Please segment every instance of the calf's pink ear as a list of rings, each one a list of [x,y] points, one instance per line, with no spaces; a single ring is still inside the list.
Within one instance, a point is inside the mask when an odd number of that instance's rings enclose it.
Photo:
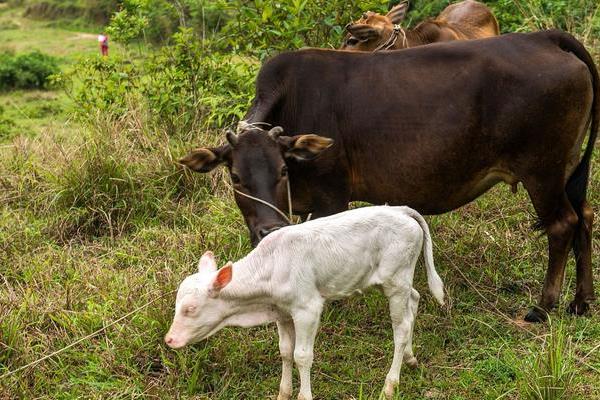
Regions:
[[[199,262],[198,267],[198,271],[200,272],[207,271],[212,272],[210,271],[215,271],[217,270],[217,266],[215,261],[213,252],[211,251],[206,251],[202,256]]]
[[[216,293],[222,289],[228,284],[229,284],[232,278],[232,268],[233,264],[230,260],[226,265],[219,270],[213,283],[212,290]]]

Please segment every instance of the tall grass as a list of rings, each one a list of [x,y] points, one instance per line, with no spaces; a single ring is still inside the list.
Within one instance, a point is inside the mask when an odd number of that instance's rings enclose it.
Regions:
[[[534,350],[534,354],[522,362],[519,368],[521,375],[518,387],[522,400],[552,400],[569,399],[574,389],[574,383],[576,371],[572,339],[566,328],[565,323],[561,321],[557,322],[550,321],[548,327],[549,331],[544,337],[543,343],[538,349]]]

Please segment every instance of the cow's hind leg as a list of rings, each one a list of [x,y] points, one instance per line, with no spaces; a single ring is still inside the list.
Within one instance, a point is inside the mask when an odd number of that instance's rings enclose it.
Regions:
[[[411,306],[411,287],[407,285],[400,286],[384,287],[384,292],[389,300],[389,306],[394,338],[394,354],[392,364],[385,381],[384,392],[386,398],[391,399],[393,396],[395,388],[399,382],[399,377],[401,366],[405,353],[405,349],[408,344],[415,319]]]
[[[544,282],[541,298],[537,307],[532,308],[524,319],[529,322],[542,322],[546,320],[548,311],[554,308],[559,298],[564,278],[565,266],[575,232],[578,225],[578,217],[569,201],[562,185],[558,185],[561,190],[550,190],[553,188],[541,179],[529,185],[524,182],[539,218],[540,222],[548,237],[549,255],[549,262]],[[546,176],[554,176],[548,170]]]
[[[576,259],[576,290],[575,299],[570,303],[569,312],[578,315],[585,313],[589,308],[589,302],[594,299],[594,295],[592,265],[591,255],[592,249],[592,228],[594,216],[592,209],[585,200],[577,212],[580,218],[573,241],[573,248]]]

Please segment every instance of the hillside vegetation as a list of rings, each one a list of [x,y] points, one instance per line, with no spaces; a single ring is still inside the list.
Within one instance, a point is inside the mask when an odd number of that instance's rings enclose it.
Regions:
[[[0,399],[133,398],[276,399],[280,373],[276,328],[227,329],[206,341],[180,351],[171,351],[161,342],[173,315],[174,291],[183,277],[193,272],[203,251],[213,250],[220,264],[240,258],[251,250],[246,229],[232,196],[228,177],[222,169],[210,175],[193,174],[178,167],[174,161],[196,145],[223,142],[223,130],[243,116],[253,96],[255,76],[263,60],[275,53],[305,46],[338,47],[345,24],[367,10],[386,11],[389,0],[342,1],[188,0],[177,1],[50,1],[43,3],[19,0],[0,2],[0,60],[13,59],[38,51],[57,67],[36,87],[0,87]],[[403,369],[397,399],[600,399],[600,306],[596,303],[587,317],[573,318],[564,311],[574,292],[574,262],[570,259],[562,302],[547,325],[525,325],[521,319],[540,292],[547,261],[547,240],[531,229],[535,214],[522,186],[515,195],[505,186],[498,186],[478,200],[451,213],[427,218],[433,235],[436,267],[446,285],[448,305],[441,309],[429,295],[422,265],[417,268],[416,288],[423,295],[415,328],[415,353],[420,363],[418,369]],[[329,304],[316,342],[313,391],[318,399],[377,399],[391,361],[393,342],[386,300],[378,291]],[[600,8],[595,0],[495,0],[490,2],[504,32],[560,27],[574,33],[596,57],[600,52]],[[411,25],[442,10],[450,2],[416,0],[406,23]],[[595,156],[589,198],[595,210],[600,202],[600,164]],[[104,29],[111,38],[110,57],[100,58],[95,36]],[[10,373],[103,328],[100,333],[30,367]],[[600,293],[598,259],[600,240],[593,238],[596,292]]]

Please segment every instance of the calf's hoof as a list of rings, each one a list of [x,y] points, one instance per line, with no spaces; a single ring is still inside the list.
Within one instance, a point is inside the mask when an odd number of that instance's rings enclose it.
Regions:
[[[568,308],[567,311],[571,314],[575,315],[580,316],[588,312],[590,308],[590,304],[585,301],[579,301],[579,302],[574,300],[570,303]]]
[[[524,318],[525,321],[532,323],[542,323],[546,321],[548,317],[548,312],[539,307],[533,307],[527,314]]]
[[[291,393],[289,393],[279,392],[277,399],[278,400],[291,400]]]
[[[407,366],[413,369],[417,368],[418,364],[418,361],[416,357],[412,356],[404,361]]]

